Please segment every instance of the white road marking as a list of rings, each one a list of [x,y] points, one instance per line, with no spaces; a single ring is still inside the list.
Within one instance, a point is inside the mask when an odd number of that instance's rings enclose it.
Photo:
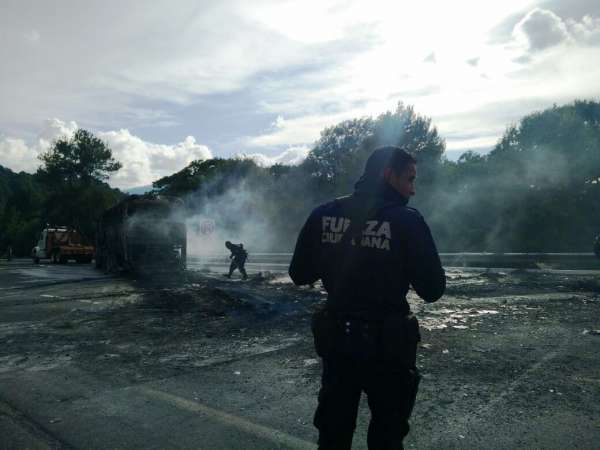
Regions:
[[[138,387],[137,389],[147,396],[170,404],[176,407],[192,412],[207,416],[224,424],[235,428],[241,431],[272,442],[277,445],[282,445],[286,448],[303,450],[314,449],[316,444],[290,435],[285,432],[254,423],[242,418],[210,407],[197,402],[193,401],[161,391],[145,387]]]
[[[522,384],[525,380],[529,379],[529,376],[540,369],[542,365],[553,359],[559,354],[556,350],[548,353],[541,359],[532,365],[519,376],[512,381],[507,388],[496,396],[496,397],[486,404],[475,410],[475,411],[472,415],[478,415],[485,414],[506,397],[512,394],[518,386]]]
[[[532,373],[536,372],[545,364],[556,357],[559,353],[560,348],[556,350],[548,353],[542,358],[524,371],[517,377],[513,379],[507,387],[487,403],[471,411],[470,413],[458,417],[448,422],[453,425],[451,427],[455,432],[467,436],[473,428],[473,423],[481,421],[490,414],[495,414],[498,409],[498,404],[513,393],[518,387],[529,380]],[[432,443],[441,445],[441,438]]]

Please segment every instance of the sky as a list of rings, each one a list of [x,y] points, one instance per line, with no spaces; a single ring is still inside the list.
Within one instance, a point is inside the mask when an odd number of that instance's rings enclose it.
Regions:
[[[0,164],[16,171],[34,172],[39,165],[37,157],[62,136],[70,136],[78,128],[88,129],[109,144],[123,168],[109,179],[111,185],[125,189],[146,184],[179,170],[197,158],[248,156],[265,165],[276,163],[297,164],[304,159],[323,129],[350,118],[378,115],[395,108],[399,101],[413,106],[418,113],[430,117],[447,144],[446,156],[453,160],[466,150],[489,152],[507,127],[529,113],[580,98],[600,100],[600,4],[597,0],[495,1],[343,1],[233,0],[84,1],[2,0],[0,7]]]

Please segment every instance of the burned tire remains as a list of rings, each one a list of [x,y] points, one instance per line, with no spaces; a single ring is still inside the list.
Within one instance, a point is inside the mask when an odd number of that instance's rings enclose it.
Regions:
[[[175,197],[145,195],[143,196],[132,195],[104,213],[98,223],[96,249],[96,267],[109,273],[122,270],[140,273],[177,272],[185,269],[186,261],[186,228],[184,220],[183,202]]]

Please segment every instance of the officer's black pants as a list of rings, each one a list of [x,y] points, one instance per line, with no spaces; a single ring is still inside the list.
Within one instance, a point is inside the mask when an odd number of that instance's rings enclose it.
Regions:
[[[409,432],[408,420],[413,408],[420,377],[416,368],[391,367],[382,362],[371,362],[367,363],[339,357],[330,357],[323,360],[322,386],[319,395],[319,401],[313,423],[319,430],[319,450],[350,450],[355,427],[359,402],[362,390],[367,394],[371,415],[368,433],[368,449],[373,450],[403,450],[402,440]]]

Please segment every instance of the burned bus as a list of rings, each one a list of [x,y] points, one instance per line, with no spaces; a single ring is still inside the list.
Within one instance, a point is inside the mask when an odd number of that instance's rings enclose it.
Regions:
[[[186,240],[187,240],[183,202],[176,197],[146,194],[146,195],[131,195],[109,210],[105,211],[98,222],[95,259],[97,268],[110,272],[125,270],[133,272],[180,271],[185,269],[186,261]]]

